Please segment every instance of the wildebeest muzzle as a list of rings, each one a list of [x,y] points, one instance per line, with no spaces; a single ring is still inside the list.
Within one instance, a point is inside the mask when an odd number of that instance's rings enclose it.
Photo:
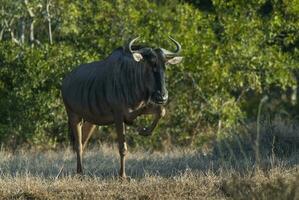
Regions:
[[[152,98],[151,96],[151,101],[156,104],[166,104],[166,103],[168,99],[168,92],[166,89],[162,92],[159,90],[153,93]]]

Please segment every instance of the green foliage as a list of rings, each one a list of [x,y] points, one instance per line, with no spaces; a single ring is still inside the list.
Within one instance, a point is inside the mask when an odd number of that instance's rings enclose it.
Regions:
[[[41,144],[47,144],[51,145],[55,144],[56,140],[65,140],[65,136],[67,131],[65,124],[65,116],[62,105],[62,101],[60,95],[60,87],[63,76],[75,66],[82,62],[87,62],[87,60],[94,59],[89,57],[83,52],[74,51],[70,46],[62,45],[50,46],[46,45],[40,48],[20,47],[11,43],[3,42],[1,45],[0,57],[2,61],[0,71],[2,79],[0,83],[1,87],[0,93],[2,98],[0,102],[1,110],[1,116],[5,116],[0,119],[1,124],[0,135],[1,140],[8,144],[18,145],[24,142],[34,145]]]
[[[25,143],[35,145],[47,145],[54,146],[58,143],[65,142],[67,133],[66,118],[59,90],[62,79],[69,71],[81,63],[102,59],[116,47],[124,45],[134,36],[141,36],[141,41],[156,46],[162,46],[169,49],[173,48],[166,35],[171,35],[182,44],[183,50],[184,62],[177,66],[172,66],[167,69],[167,80],[170,99],[167,109],[167,115],[161,122],[151,138],[141,138],[130,128],[127,138],[132,146],[144,146],[158,148],[172,144],[185,145],[201,145],[212,138],[224,137],[241,122],[255,117],[258,101],[262,95],[272,93],[274,88],[281,92],[297,85],[299,61],[299,14],[299,2],[295,0],[282,1],[258,0],[249,2],[245,1],[209,1],[205,0],[187,1],[174,1],[120,0],[82,1],[52,0],[50,8],[52,32],[54,44],[48,45],[49,37],[45,1],[29,1],[29,5],[35,13],[35,37],[41,44],[30,48],[28,12],[22,1],[4,1],[0,8],[0,116],[0,139],[2,144],[17,145]],[[109,133],[112,128],[103,128],[98,137],[101,141],[112,141],[115,137]],[[21,39],[21,19],[26,19],[25,43],[17,45],[15,41]],[[8,28],[6,23],[12,18],[15,19]],[[142,121],[149,123],[148,118]],[[14,33],[14,41],[10,33]]]

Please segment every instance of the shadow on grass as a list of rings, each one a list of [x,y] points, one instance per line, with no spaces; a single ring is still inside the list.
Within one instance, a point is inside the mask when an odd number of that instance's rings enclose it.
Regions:
[[[249,126],[248,130],[246,134],[232,134],[232,136],[213,143],[213,148],[208,155],[204,155],[200,150],[182,149],[174,149],[167,152],[129,151],[126,161],[126,169],[127,175],[136,179],[153,175],[163,177],[173,177],[184,173],[187,171],[206,174],[211,172],[217,174],[227,170],[232,170],[239,174],[248,173],[256,168],[255,157],[256,154],[255,145],[256,140],[255,133],[256,128],[254,124]],[[1,176],[17,176],[30,175],[48,178],[54,178],[60,175],[59,177],[74,176],[76,168],[76,158],[74,153],[69,149],[62,149],[55,151],[48,151],[44,152],[31,150],[29,151],[22,150],[15,153],[0,151],[0,172]],[[260,155],[259,169],[266,170],[277,167],[290,168],[299,164],[299,125],[293,122],[281,120],[280,118],[270,124],[267,123],[261,127],[259,146],[259,157]],[[84,171],[87,176],[108,179],[117,177],[119,168],[119,157],[117,148],[105,145],[99,148],[91,148],[84,153],[83,160]]]

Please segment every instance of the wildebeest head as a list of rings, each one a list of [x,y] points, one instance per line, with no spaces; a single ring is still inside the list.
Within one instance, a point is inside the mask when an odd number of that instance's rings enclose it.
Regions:
[[[149,75],[154,81],[150,87],[152,92],[150,95],[150,99],[153,103],[160,104],[165,104],[168,99],[168,92],[166,88],[165,79],[165,69],[167,64],[176,64],[180,63],[182,59],[179,55],[181,49],[181,45],[177,41],[170,37],[169,38],[174,42],[176,46],[176,50],[174,52],[161,48],[157,48],[153,49],[148,47],[137,49],[139,50],[132,50],[132,44],[140,37],[133,39],[129,44],[129,49],[133,57],[136,62],[144,62],[150,71]]]

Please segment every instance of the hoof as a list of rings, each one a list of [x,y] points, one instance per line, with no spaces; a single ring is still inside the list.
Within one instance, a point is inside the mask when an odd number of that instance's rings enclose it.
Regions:
[[[87,178],[87,176],[83,174],[75,174],[74,178],[75,178],[82,181]]]
[[[135,180],[129,176],[119,176],[120,181],[123,182],[131,182]]]
[[[153,133],[147,128],[139,128],[138,131],[139,135],[144,136],[149,136]]]

